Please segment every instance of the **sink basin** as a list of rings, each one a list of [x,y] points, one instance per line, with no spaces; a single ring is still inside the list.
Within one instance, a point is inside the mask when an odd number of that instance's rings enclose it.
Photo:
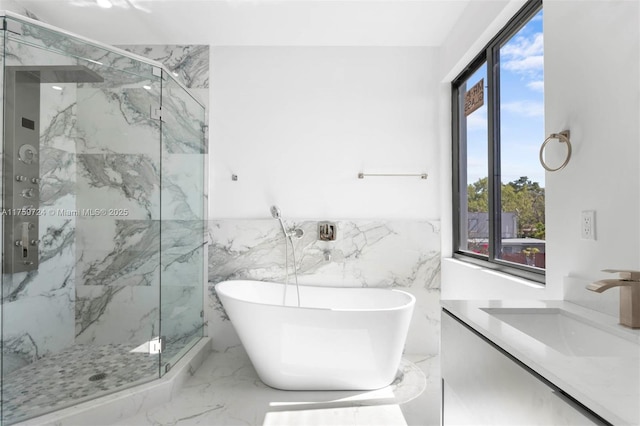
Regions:
[[[534,308],[530,309],[514,308],[484,308],[483,311],[539,341],[557,351],[566,355],[589,357],[640,357],[640,345],[610,332],[589,322],[585,319],[558,308]]]

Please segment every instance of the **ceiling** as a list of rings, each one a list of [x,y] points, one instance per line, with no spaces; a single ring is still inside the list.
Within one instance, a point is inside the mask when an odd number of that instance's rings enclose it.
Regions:
[[[34,13],[45,22],[75,33],[110,44],[129,44],[133,43],[156,44],[175,43],[245,46],[441,46],[471,0],[111,0],[113,7],[106,9],[99,7],[95,0],[7,0]]]

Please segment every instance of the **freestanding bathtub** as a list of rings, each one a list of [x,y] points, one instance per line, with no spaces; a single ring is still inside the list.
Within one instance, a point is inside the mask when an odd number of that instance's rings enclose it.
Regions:
[[[215,289],[246,351],[261,380],[270,387],[286,390],[371,390],[387,386],[394,380],[401,358],[416,298],[408,293],[398,290],[371,288],[347,288],[300,286],[301,307],[297,307],[296,286],[290,284],[287,290],[287,304],[283,307],[284,284],[257,281],[240,280],[217,283]]]

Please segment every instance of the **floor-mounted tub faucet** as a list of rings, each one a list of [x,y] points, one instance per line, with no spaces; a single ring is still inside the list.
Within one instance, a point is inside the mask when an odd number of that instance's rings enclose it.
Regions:
[[[640,328],[640,271],[607,269],[602,272],[620,273],[620,279],[610,279],[602,280],[589,284],[586,288],[597,293],[601,293],[613,287],[620,287],[620,324],[632,328]]]

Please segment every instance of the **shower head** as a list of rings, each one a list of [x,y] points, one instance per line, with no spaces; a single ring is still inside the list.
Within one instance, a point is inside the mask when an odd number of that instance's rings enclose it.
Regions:
[[[43,65],[41,66],[11,66],[10,68],[16,71],[16,80],[19,82],[59,83],[100,83],[104,81],[104,78],[92,70],[84,66],[66,65],[59,66],[51,65]]]
[[[276,219],[280,219],[281,217],[281,213],[280,209],[276,206],[274,205],[273,207],[272,205],[270,210],[273,218]]]

